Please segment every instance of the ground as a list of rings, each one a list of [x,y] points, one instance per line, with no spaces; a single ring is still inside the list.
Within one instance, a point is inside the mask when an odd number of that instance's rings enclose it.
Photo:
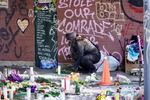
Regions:
[[[134,93],[134,91],[133,90],[139,87],[142,87],[143,89],[143,85],[139,86],[139,80],[138,76],[134,76],[129,74],[127,74],[121,71],[117,71],[113,72],[110,72],[111,78],[114,79],[115,79],[116,75],[118,74],[123,75],[130,79],[131,81],[131,83],[130,84],[126,84],[118,86],[105,86],[95,85],[91,84],[86,87],[82,88],[80,92],[82,93],[80,95],[76,95],[70,94],[66,95],[66,100],[91,100],[95,100],[96,95],[99,93],[101,93],[99,92],[103,90],[116,91],[120,86],[122,89],[122,93],[125,94],[125,95]],[[70,67],[63,67],[61,75],[57,75],[56,68],[54,69],[41,69],[37,67],[34,67],[34,69],[36,76],[41,76],[46,78],[57,79],[61,79],[68,75],[72,71]],[[14,68],[18,70],[19,70],[20,74],[24,74],[28,75],[30,74],[27,74],[29,69],[30,68],[23,67],[25,68],[17,67],[18,68],[14,67]],[[91,74],[84,73],[80,73],[80,78],[81,80],[85,80],[86,77],[90,75]],[[99,80],[96,82],[100,82],[101,80],[102,73],[96,73],[96,78]],[[1,70],[2,72],[2,67]],[[82,99],[81,98],[82,96]]]

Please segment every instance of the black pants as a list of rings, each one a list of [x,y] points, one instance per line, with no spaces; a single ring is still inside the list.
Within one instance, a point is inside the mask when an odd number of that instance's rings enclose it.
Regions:
[[[91,73],[96,71],[96,69],[94,65],[95,64],[99,61],[101,57],[100,53],[98,54],[88,54],[83,56],[80,60],[80,66],[82,67],[81,70],[81,71],[86,72],[90,72]],[[80,69],[79,68],[79,70],[80,70]]]

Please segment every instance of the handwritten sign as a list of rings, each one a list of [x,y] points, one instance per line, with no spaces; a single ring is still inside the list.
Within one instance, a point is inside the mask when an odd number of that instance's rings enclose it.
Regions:
[[[43,60],[56,60],[57,56],[57,46],[56,48],[57,44],[56,25],[56,19],[55,21],[56,13],[56,9],[55,11],[54,7],[52,11],[50,8],[43,9],[45,7],[40,6],[42,9],[36,9],[36,14],[35,12],[36,17],[35,22],[36,30],[35,28],[36,33],[35,37],[36,37],[35,41],[36,51],[36,66],[40,66],[40,61]],[[46,7],[50,7],[50,5],[46,6]],[[43,5],[41,4],[36,4],[39,5]],[[49,4],[51,4],[50,2]]]

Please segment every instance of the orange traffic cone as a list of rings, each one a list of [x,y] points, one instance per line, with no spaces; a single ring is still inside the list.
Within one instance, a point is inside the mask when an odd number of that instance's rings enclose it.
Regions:
[[[107,59],[107,56],[104,60],[103,67],[102,80],[99,84],[102,85],[108,86],[113,84],[111,81],[110,76],[109,63]]]

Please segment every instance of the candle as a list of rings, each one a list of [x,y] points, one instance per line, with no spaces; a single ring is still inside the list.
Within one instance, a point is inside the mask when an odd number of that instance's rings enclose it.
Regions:
[[[7,69],[8,68],[4,68],[3,75],[4,73],[4,77],[7,77],[8,76]]]
[[[34,74],[33,67],[30,67],[30,75],[33,75]]]
[[[62,74],[61,73],[61,67],[62,66],[58,65],[58,75]]]
[[[65,78],[65,89],[68,90],[70,89],[70,76],[69,76]]]
[[[65,89],[65,80],[63,78],[61,81],[61,88]]]
[[[29,86],[27,89],[27,100],[30,100],[31,98],[31,88]]]
[[[13,100],[13,94],[14,96],[13,92],[14,92],[12,87],[9,94],[9,99],[12,100]]]
[[[8,96],[7,91],[7,87],[3,87],[3,90],[4,98],[7,98],[7,94]]]

